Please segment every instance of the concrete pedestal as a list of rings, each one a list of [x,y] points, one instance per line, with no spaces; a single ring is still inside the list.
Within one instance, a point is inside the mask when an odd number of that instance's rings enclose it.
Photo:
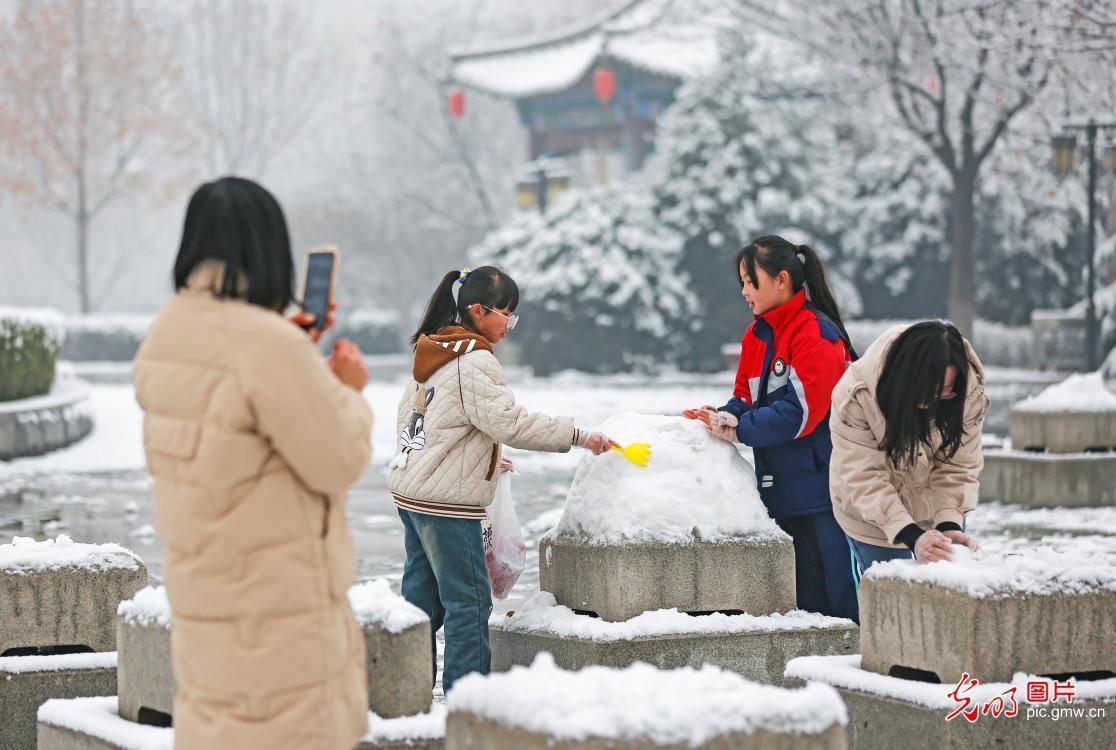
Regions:
[[[1116,454],[1057,454],[996,450],[984,450],[984,467],[980,477],[980,499],[985,502],[992,501],[1029,507],[1099,507],[1116,505]]]
[[[103,653],[50,656],[0,657],[0,748],[7,750],[34,750],[36,746],[36,715],[40,705],[51,699],[111,695],[115,694],[117,688],[116,667],[116,653]]]
[[[756,535],[715,542],[698,541],[684,544],[642,543],[597,546],[572,537],[547,537],[540,544],[540,589],[553,593],[558,603],[578,611],[591,612],[608,621],[623,621],[647,611],[674,608],[684,612],[734,611],[761,614],[791,611],[795,606],[794,552],[791,540]]]

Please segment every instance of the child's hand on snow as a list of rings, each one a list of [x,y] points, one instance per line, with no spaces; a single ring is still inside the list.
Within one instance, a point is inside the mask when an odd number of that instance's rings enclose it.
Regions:
[[[584,448],[590,451],[595,455],[600,455],[608,451],[613,446],[620,447],[616,442],[610,439],[602,433],[598,432],[592,432],[588,433],[583,433],[579,445]]]
[[[513,471],[513,463],[510,459],[502,458],[500,464],[500,473],[507,473]]]
[[[928,530],[919,536],[914,547],[914,554],[918,560],[926,562],[933,562],[950,559],[952,555],[950,539],[942,533],[935,530]]]
[[[965,546],[973,551],[978,551],[979,547],[969,534],[962,531],[954,530],[950,530],[942,532],[953,544]]]
[[[706,424],[709,431],[713,436],[728,442],[736,442],[737,438],[737,432],[738,418],[731,414],[726,412],[716,412],[709,414],[709,420]]]

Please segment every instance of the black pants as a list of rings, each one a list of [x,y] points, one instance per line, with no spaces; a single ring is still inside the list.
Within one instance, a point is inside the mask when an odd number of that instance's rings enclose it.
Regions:
[[[776,518],[776,523],[793,538],[796,569],[796,601],[799,609],[852,620],[859,623],[859,612],[856,585],[852,570],[848,543],[844,532],[836,521],[831,510],[806,515]]]

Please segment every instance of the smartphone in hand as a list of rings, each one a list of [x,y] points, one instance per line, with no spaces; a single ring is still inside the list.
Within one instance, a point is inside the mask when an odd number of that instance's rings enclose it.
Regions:
[[[315,322],[309,327],[325,330],[330,303],[333,297],[339,259],[339,251],[334,245],[307,250],[306,257],[304,281],[302,291],[302,311],[315,316]]]

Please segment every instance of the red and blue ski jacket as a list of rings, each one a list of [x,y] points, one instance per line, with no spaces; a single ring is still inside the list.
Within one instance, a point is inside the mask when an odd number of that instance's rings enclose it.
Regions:
[[[808,302],[803,289],[788,302],[760,316],[749,326],[742,340],[742,349],[733,398],[720,409],[738,417],[737,440],[753,448],[755,467],[761,498],[773,517],[788,517],[824,511],[831,508],[828,475],[832,444],[828,421],[832,391],[855,356],[840,327]]]

